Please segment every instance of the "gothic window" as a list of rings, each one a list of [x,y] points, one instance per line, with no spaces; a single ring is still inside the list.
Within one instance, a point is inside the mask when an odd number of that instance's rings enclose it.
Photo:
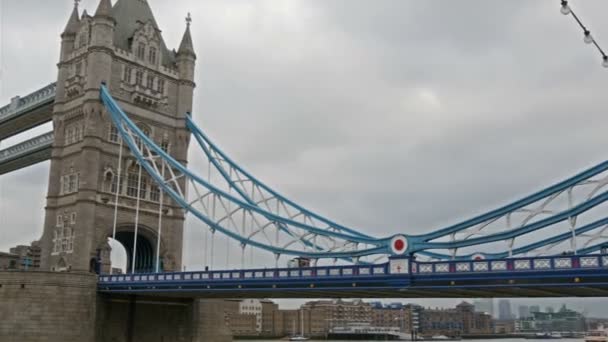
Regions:
[[[145,57],[145,44],[143,43],[139,43],[137,49],[137,58],[143,60]]]
[[[164,94],[165,88],[165,80],[161,78],[159,78],[157,86],[157,91],[162,94]]]
[[[82,126],[78,124],[74,125],[70,125],[66,126],[65,131],[65,145],[70,145],[80,141],[83,139],[83,133],[84,131]]]
[[[128,84],[131,84],[132,68],[128,66],[125,66],[124,70],[123,81],[124,81]]]
[[[138,180],[139,176],[138,173],[133,172],[129,172],[131,173],[128,173],[127,184],[127,196],[132,197],[137,197],[138,187]]]
[[[139,195],[141,199],[146,199],[147,187],[148,180],[147,177],[142,177],[141,180],[140,189],[140,193]]]
[[[119,133],[117,128],[111,123],[110,122],[109,129],[109,141],[114,143],[118,143],[119,141]]]
[[[56,227],[63,227],[64,224],[63,215],[58,215],[57,218]]]
[[[69,227],[64,227],[62,228],[57,228],[54,233],[53,245],[53,254],[66,253],[73,253],[73,244],[75,235],[73,231],[73,228]]]
[[[77,173],[73,173],[68,175],[64,175],[61,180],[62,186],[62,190],[63,195],[77,192],[79,187],[79,174]]]
[[[136,84],[142,86],[143,86],[143,71],[139,70],[136,73]]]
[[[150,129],[145,125],[141,123],[140,122],[137,126],[144,134],[145,135],[149,137],[150,135]],[[138,136],[134,136],[134,141],[141,151],[143,149],[141,140]]]
[[[70,215],[70,223],[71,225],[75,225],[76,223],[76,212],[72,212]]]
[[[154,89],[154,79],[155,79],[153,75],[148,75],[147,78],[147,86],[150,90]]]
[[[79,43],[79,47],[84,47],[87,43],[87,33],[85,32],[80,35]]]
[[[120,182],[120,186],[118,186],[119,178],[118,176],[114,176],[112,177],[111,190],[110,188],[111,193],[116,193],[118,187],[119,193],[120,195],[123,191],[123,183],[121,178]]]
[[[160,198],[160,190],[157,184],[151,184],[150,191],[150,200],[155,202],[159,202]]]
[[[114,175],[112,171],[113,170],[108,169],[104,174],[103,185],[104,183],[104,190],[107,192],[113,193],[114,191],[113,187],[114,179]]]
[[[156,64],[157,54],[157,49],[154,47],[150,47],[149,52],[149,62],[152,64]]]
[[[76,76],[82,76],[83,74],[83,63],[84,62],[80,61],[76,63],[75,68],[76,68],[75,73]]]
[[[160,146],[163,151],[168,153],[169,151],[169,144],[168,140],[163,140],[160,145]]]
[[[69,145],[73,143],[74,141],[74,127],[70,126],[67,126],[65,129],[65,145]]]

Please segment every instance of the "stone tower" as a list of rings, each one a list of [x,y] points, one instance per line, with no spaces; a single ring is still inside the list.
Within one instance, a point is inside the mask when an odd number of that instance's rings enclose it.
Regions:
[[[159,212],[159,188],[144,171],[138,194],[138,165],[125,146],[119,175],[119,137],[100,100],[100,86],[104,81],[121,107],[148,136],[180,162],[186,163],[190,136],[185,125],[185,115],[192,109],[196,55],[193,48],[188,19],[187,28],[178,51],[168,49],[147,0],[118,0],[113,6],[110,0],[100,0],[95,15],[79,14],[78,0],[61,37],[61,53],[58,69],[57,93],[53,116],[55,137],[52,154],[44,229],[41,240],[42,254],[41,266],[43,270],[66,271],[93,271],[101,265],[102,271],[107,272],[110,266],[108,237],[112,237],[116,191],[119,192],[116,239],[127,249],[129,271],[133,252],[136,203],[139,195],[140,205],[135,271],[153,271],[155,263]],[[184,212],[165,196],[160,254],[163,270],[177,270],[181,269]]]

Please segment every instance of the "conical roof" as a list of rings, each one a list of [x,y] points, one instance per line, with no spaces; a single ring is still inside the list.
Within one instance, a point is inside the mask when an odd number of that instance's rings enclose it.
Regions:
[[[111,17],[112,15],[112,7],[111,0],[101,0],[95,13],[96,18],[97,17]]]
[[[80,22],[77,4],[73,9],[72,13],[64,30],[63,35],[68,34],[76,34],[79,28]]]
[[[196,56],[193,45],[190,29],[190,24],[188,24],[180,45],[178,52],[178,55],[187,54],[189,54],[195,57],[197,57]]]
[[[133,36],[135,32],[139,27],[140,23],[144,24],[150,21],[155,29],[160,30],[147,0],[118,0],[112,9],[112,16],[116,21],[114,41],[115,46],[124,50],[130,50],[130,40]],[[161,36],[161,48],[163,55],[164,64],[171,64],[174,60],[174,56],[172,52],[168,50]]]

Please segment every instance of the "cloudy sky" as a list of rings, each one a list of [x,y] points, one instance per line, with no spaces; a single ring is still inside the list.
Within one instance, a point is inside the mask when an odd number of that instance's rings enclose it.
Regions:
[[[421,233],[503,204],[604,160],[608,125],[606,84],[608,69],[602,69],[599,53],[582,42],[582,33],[572,20],[559,13],[559,0],[459,0],[373,0],[150,0],[168,47],[177,47],[185,26],[185,13],[192,12],[194,44],[199,57],[194,111],[197,122],[232,156],[254,174],[297,201],[333,219],[378,236],[399,233]],[[26,94],[55,80],[59,49],[59,37],[73,5],[72,0],[0,0],[0,103],[7,103],[12,96]],[[0,177],[0,250],[40,238],[49,162]],[[602,0],[572,1],[572,5],[598,40],[608,48],[608,3]],[[200,261],[200,234],[195,223],[189,222],[185,259],[188,267],[196,268]],[[0,142],[1,149],[28,137],[24,135]],[[93,12],[98,0],[83,0],[81,7]],[[608,314],[587,302],[590,312]],[[29,134],[41,133],[51,128],[44,126]]]

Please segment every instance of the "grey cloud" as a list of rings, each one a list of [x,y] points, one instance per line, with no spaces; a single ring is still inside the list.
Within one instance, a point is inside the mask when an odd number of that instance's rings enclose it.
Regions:
[[[452,223],[544,187],[604,159],[606,117],[605,76],[598,55],[582,42],[582,34],[571,20],[559,14],[559,1],[447,1],[441,0],[407,1],[306,0],[206,1],[185,0],[178,2],[150,0],[169,47],[177,46],[184,29],[183,16],[190,10],[194,15],[193,34],[199,57],[195,119],[228,154],[282,193],[332,219],[383,236],[400,232],[417,233]],[[4,2],[0,101],[5,104],[13,95],[26,93],[55,79],[60,34],[73,1]],[[40,233],[48,164],[43,164],[0,178],[1,249],[35,239]],[[601,16],[608,8],[604,1],[591,0],[575,4],[599,40],[608,44],[608,27]],[[201,267],[202,227],[189,220],[186,258],[189,267]],[[202,165],[193,148],[191,152],[193,168]],[[97,1],[87,0],[82,5],[93,12]]]

